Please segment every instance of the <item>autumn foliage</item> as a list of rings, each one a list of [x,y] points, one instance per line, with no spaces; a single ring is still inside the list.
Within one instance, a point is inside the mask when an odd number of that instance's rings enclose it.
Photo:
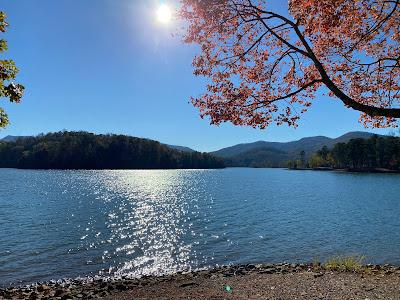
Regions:
[[[400,0],[289,0],[287,13],[276,13],[274,1],[246,0],[181,0],[180,16],[187,25],[184,36],[184,42],[198,44],[202,50],[193,60],[194,74],[210,78],[206,93],[197,98],[193,98],[192,102],[200,110],[202,117],[208,116],[213,124],[230,121],[234,124],[265,128],[272,123],[297,126],[300,116],[308,110],[316,98],[318,90],[343,102],[348,107],[361,112],[360,121],[367,126],[381,127],[396,126],[400,111]]]
[[[16,77],[18,70],[13,61],[9,59],[0,59],[0,98],[7,98],[10,102],[19,103],[22,97],[24,89],[22,85],[14,83],[13,81]],[[5,127],[9,122],[8,116],[4,110],[4,109],[0,107],[0,128]],[[0,33],[4,33],[8,24],[6,21],[6,16],[4,12],[0,12]],[[0,53],[7,51],[7,43],[4,39],[0,39]]]

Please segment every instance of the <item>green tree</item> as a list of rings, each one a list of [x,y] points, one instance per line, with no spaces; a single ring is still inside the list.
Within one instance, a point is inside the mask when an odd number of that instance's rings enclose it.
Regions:
[[[287,162],[287,167],[290,169],[297,169],[298,165],[297,167],[297,161],[293,160],[291,160]]]
[[[301,167],[304,168],[306,164],[305,161],[305,156],[306,154],[304,150],[303,149],[300,153],[300,155]]]
[[[24,88],[21,84],[17,84],[13,82],[19,70],[15,65],[14,61],[9,59],[0,60],[0,98],[5,98],[12,102],[19,103],[23,95]],[[8,116],[4,110],[4,109],[0,107],[0,128],[7,126],[9,122]],[[0,12],[0,32],[4,33],[8,24],[6,21],[6,15],[4,12]],[[0,53],[5,52],[8,48],[7,43],[4,39],[0,39]]]
[[[348,154],[347,145],[344,143],[338,143],[337,145],[336,143],[331,152],[331,154],[335,168],[343,168],[347,166],[348,160]]]
[[[321,155],[317,153],[318,154],[314,154],[311,158],[309,164],[311,168],[326,167],[327,163],[328,162],[324,159],[323,159]]]
[[[327,146],[323,146],[323,148],[316,153],[325,161],[327,160],[329,151]]]

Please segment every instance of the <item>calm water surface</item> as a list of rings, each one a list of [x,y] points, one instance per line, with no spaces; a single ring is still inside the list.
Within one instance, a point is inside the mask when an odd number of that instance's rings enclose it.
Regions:
[[[238,169],[219,170],[151,170],[101,171],[43,171],[0,169],[0,285],[23,284],[60,278],[93,275],[129,275],[158,274],[231,263],[299,261],[310,261],[314,258],[324,258],[338,254],[364,254],[369,262],[400,264],[400,176],[391,174],[356,174],[268,169]]]

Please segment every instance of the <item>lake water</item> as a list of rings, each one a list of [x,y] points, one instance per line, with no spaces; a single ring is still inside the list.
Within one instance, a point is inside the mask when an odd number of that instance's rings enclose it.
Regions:
[[[146,274],[159,274],[224,264],[267,262],[308,262],[316,258],[324,259],[334,255],[364,254],[368,262],[400,264],[400,176],[395,174],[355,174],[345,173],[236,168],[220,170],[167,170],[45,171],[0,169],[0,285],[29,283],[54,279],[101,274],[105,276],[128,274],[135,276]]]

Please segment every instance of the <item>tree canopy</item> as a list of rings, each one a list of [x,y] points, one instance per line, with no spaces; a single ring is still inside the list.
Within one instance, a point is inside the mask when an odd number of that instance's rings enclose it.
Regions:
[[[331,149],[324,147],[312,156],[309,162],[309,166],[313,168],[320,167],[327,167],[343,169],[364,170],[379,169],[400,170],[400,138],[391,136],[378,136],[376,135],[368,139],[360,139],[362,138],[352,139],[346,143],[338,143]],[[291,161],[291,166],[294,164]]]
[[[185,152],[171,149],[167,146],[155,141],[121,135],[97,135],[86,132],[69,132],[65,131],[32,137],[19,138],[14,142],[0,142],[0,168],[45,169],[183,169],[197,169],[220,168],[224,167],[222,160],[206,153],[192,152]]]
[[[21,99],[23,94],[24,88],[21,84],[17,84],[12,81],[16,78],[18,71],[13,60],[7,59],[0,59],[0,98],[5,98],[12,102],[19,103]],[[9,122],[8,116],[3,108],[0,107],[0,128],[7,126]],[[0,11],[0,32],[4,33],[8,24],[6,21],[6,14]],[[4,39],[0,39],[0,53],[5,52],[8,48],[7,43]]]
[[[400,116],[400,0],[288,0],[288,15],[274,11],[274,1],[260,0],[181,0],[180,16],[187,25],[183,41],[200,45],[201,53],[193,60],[194,74],[210,78],[206,93],[191,100],[200,111],[202,117],[210,117],[212,125],[230,121],[234,124],[265,128],[272,123],[297,126],[301,115],[309,109],[320,88],[325,87],[322,92],[342,101],[344,105],[360,112],[360,120],[365,126],[380,127],[398,126],[397,120]]]

